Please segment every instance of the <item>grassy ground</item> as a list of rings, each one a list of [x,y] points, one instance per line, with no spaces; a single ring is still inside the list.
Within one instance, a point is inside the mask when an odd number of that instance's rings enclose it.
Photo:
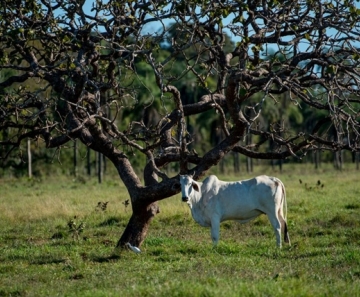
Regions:
[[[280,252],[275,245],[275,237],[267,218],[263,216],[245,225],[229,222],[222,223],[220,242],[217,248],[212,248],[209,229],[198,226],[192,219],[187,205],[181,202],[180,195],[160,202],[161,212],[153,222],[148,236],[142,247],[142,254],[137,254],[127,251],[115,251],[114,247],[130,216],[130,208],[122,204],[128,198],[125,190],[116,177],[112,180],[99,185],[95,181],[80,179],[75,181],[65,178],[37,180],[0,180],[0,296],[360,296],[360,193],[359,172],[349,167],[340,173],[327,168],[316,171],[307,166],[295,167],[285,166],[282,173],[273,173],[269,168],[260,172],[281,177],[287,189],[288,219],[292,247],[285,246]],[[105,211],[98,206],[98,202],[108,202]],[[236,179],[229,176],[222,176],[223,179]],[[71,220],[77,224],[68,227]],[[250,175],[242,175],[242,180]]]

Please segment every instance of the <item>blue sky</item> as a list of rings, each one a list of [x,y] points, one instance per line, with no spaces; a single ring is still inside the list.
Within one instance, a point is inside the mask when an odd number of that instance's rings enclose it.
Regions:
[[[83,8],[85,12],[89,14],[93,14],[93,12],[91,12],[92,7],[95,2],[94,0],[86,0],[84,5]],[[160,29],[160,25],[158,26],[153,25],[155,24],[151,24],[144,30],[148,33],[152,33],[155,32]],[[230,31],[226,31],[227,34],[236,42],[236,41],[240,41],[240,37],[236,37],[232,35]],[[335,30],[329,30],[325,33],[329,36],[335,36],[336,32]],[[306,50],[308,44],[306,44],[306,40],[304,40],[304,43],[300,46],[301,50]],[[227,19],[225,19],[223,23],[226,24],[230,22],[233,18],[233,17],[235,17],[230,15]],[[360,5],[359,0],[357,0],[355,4],[355,6],[360,8]],[[165,20],[165,24],[170,23],[171,23],[171,19],[166,22]],[[107,3],[109,1],[105,0],[103,2],[103,3]]]

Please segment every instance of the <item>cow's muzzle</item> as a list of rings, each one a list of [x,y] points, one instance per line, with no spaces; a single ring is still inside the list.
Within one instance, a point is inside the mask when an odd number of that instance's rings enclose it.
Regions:
[[[184,202],[188,202],[189,200],[189,198],[187,197],[182,197],[182,201]]]

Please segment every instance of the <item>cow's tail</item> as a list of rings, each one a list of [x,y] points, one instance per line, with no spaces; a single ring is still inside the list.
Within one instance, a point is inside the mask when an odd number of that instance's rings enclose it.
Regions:
[[[284,222],[284,231],[283,229],[284,235],[284,241],[290,245],[290,240],[288,232],[287,221],[287,207],[286,192],[285,187],[281,180],[277,179],[277,181],[279,184],[281,188],[282,194],[281,208],[284,208],[283,218]]]

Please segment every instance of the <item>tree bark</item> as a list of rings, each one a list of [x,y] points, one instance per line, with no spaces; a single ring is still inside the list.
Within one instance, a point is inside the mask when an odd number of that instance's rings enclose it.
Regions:
[[[133,213],[128,223],[126,228],[118,242],[116,247],[124,247],[127,242],[131,243],[131,245],[139,247],[141,246],[147,235],[150,224],[152,220],[159,211],[159,208],[157,202],[147,205],[138,205],[137,209],[133,209]]]
[[[238,153],[234,153],[234,152],[232,153],[233,157],[233,169],[235,174],[240,172],[240,157]]]
[[[98,182],[101,183],[102,183],[103,179],[103,156],[100,152],[97,154],[98,160],[97,158],[98,164]]]
[[[78,168],[77,155],[77,140],[74,140],[73,155],[73,161],[74,173],[74,177],[77,177]]]
[[[249,173],[253,172],[253,159],[249,157],[246,157],[246,164],[247,172]],[[246,143],[247,145],[251,144],[252,140],[252,136],[250,133],[246,138]]]
[[[27,141],[27,147],[28,163],[28,176],[31,180],[32,176],[32,161],[31,146],[31,142],[29,138]]]
[[[88,146],[87,148],[87,173],[90,177],[91,175],[91,150]]]

